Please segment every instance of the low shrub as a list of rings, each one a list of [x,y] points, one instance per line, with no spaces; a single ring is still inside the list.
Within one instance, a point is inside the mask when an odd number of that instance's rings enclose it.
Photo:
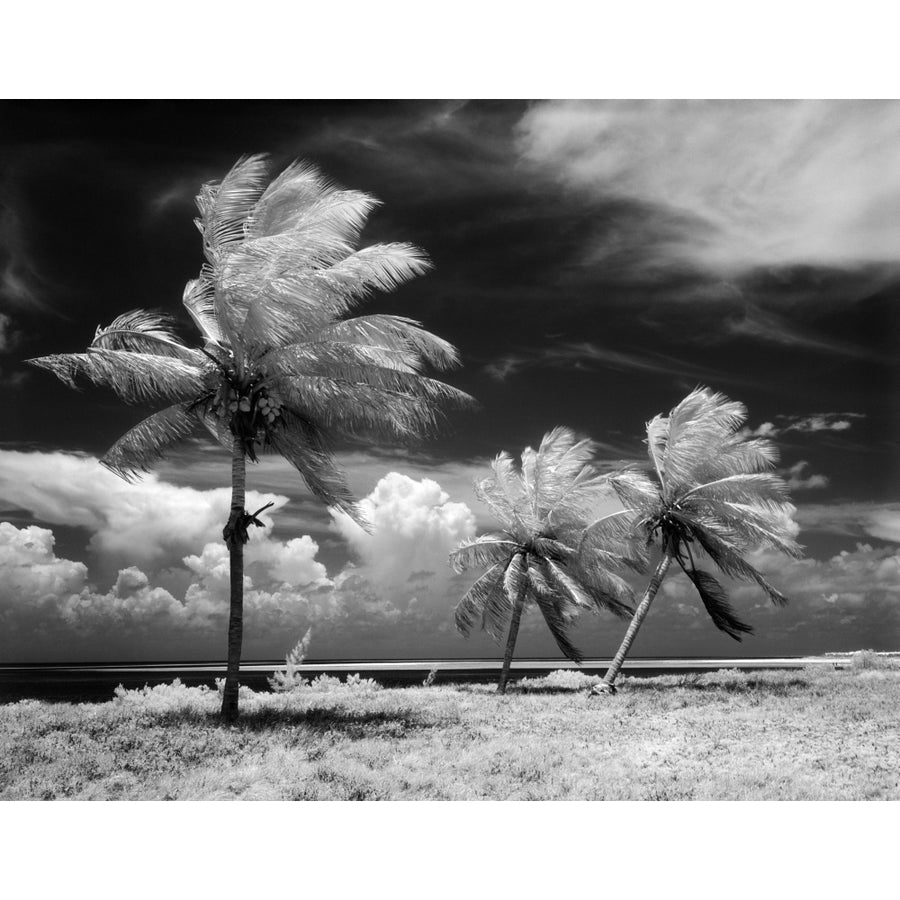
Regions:
[[[853,671],[894,669],[897,668],[897,663],[892,657],[886,654],[882,654],[870,649],[864,649],[851,654],[850,663],[850,667]]]
[[[599,676],[586,674],[576,670],[561,669],[552,671],[545,676],[537,678],[523,678],[517,682],[518,687],[526,691],[571,691],[588,690],[601,680]]]

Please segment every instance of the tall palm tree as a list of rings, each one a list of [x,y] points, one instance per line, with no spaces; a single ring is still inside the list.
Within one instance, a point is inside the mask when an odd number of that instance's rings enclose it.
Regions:
[[[771,471],[778,458],[777,448],[767,439],[751,439],[742,429],[748,412],[744,406],[706,388],[697,388],[671,410],[668,417],[656,416],[647,426],[647,446],[652,469],[651,477],[629,469],[611,476],[611,482],[625,508],[617,515],[633,521],[636,534],[647,548],[657,545],[662,555],[616,655],[596,693],[614,692],[617,674],[673,560],[692,582],[715,626],[737,641],[754,630],[736,616],[723,585],[711,574],[697,566],[707,560],[728,577],[756,583],[777,606],[788,602],[746,559],[747,551],[766,546],[798,559],[803,553],[793,538],[787,484]]]
[[[350,316],[357,306],[374,291],[390,291],[430,268],[422,251],[407,243],[382,244],[356,249],[360,232],[377,201],[363,193],[337,189],[308,163],[295,162],[270,182],[267,157],[255,155],[240,159],[220,183],[205,183],[196,199],[206,261],[197,279],[187,283],[182,302],[202,335],[202,347],[188,347],[176,336],[171,319],[153,312],[131,311],[97,332],[87,352],[57,355],[31,360],[74,387],[77,374],[112,389],[128,403],[161,402],[169,404],[124,434],[100,461],[127,480],[148,469],[173,446],[204,427],[232,454],[232,497],[230,517],[222,533],[230,552],[230,605],[227,672],[222,709],[226,721],[238,716],[238,683],[243,627],[243,550],[250,526],[262,523],[245,509],[245,462],[263,452],[280,453],[299,471],[312,493],[324,503],[359,519],[358,509],[332,454],[335,442],[345,438],[404,439],[430,432],[438,421],[441,401],[467,401],[467,395],[422,374],[427,363],[441,370],[457,363],[456,349],[409,319],[388,315]]]
[[[581,609],[605,609],[623,617],[630,614],[633,595],[628,583],[609,569],[634,559],[627,543],[609,540],[600,553],[593,546],[587,555],[579,553],[582,535],[602,497],[610,491],[606,480],[591,464],[593,445],[589,440],[578,440],[570,429],[559,427],[545,435],[538,450],[524,449],[519,468],[510,454],[502,453],[492,462],[493,475],[476,483],[474,491],[500,525],[500,529],[462,544],[449,556],[453,569],[460,573],[471,567],[488,567],[455,608],[455,620],[458,630],[467,637],[480,617],[483,628],[499,643],[507,630],[505,654],[497,690],[505,693],[522,613],[528,601],[535,602],[563,655],[579,663],[582,655],[568,638],[567,630]]]

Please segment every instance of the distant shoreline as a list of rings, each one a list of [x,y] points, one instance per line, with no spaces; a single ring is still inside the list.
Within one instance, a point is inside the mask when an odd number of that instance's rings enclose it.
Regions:
[[[73,702],[93,702],[111,699],[119,684],[131,689],[168,683],[178,679],[188,686],[211,685],[226,672],[224,662],[103,663],[9,664],[0,666],[0,704],[26,699]],[[433,669],[438,682],[486,682],[495,680],[502,663],[499,658],[473,659],[361,660],[310,662],[295,669],[303,678],[311,679],[324,675],[341,678],[355,673],[372,678],[389,687],[420,684]],[[622,670],[626,676],[647,677],[677,673],[699,673],[725,669],[738,669],[744,671],[802,669],[808,666],[821,666],[842,669],[852,666],[853,652],[839,653],[833,652],[816,656],[782,657],[651,657],[629,659]],[[561,658],[523,658],[513,660],[512,669],[516,677],[539,677],[555,670],[572,669],[588,674],[604,674],[611,660],[604,658],[587,659],[580,665]],[[244,662],[241,667],[241,682],[257,691],[268,691],[268,679],[276,670],[284,668],[284,661]],[[877,654],[896,658],[900,653],[894,651]]]

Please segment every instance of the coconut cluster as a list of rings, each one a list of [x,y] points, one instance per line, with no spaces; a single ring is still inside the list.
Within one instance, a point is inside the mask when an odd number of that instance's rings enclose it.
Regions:
[[[274,426],[282,414],[282,402],[276,394],[265,387],[240,391],[236,387],[222,386],[213,403],[213,411],[218,417],[232,421],[239,418],[245,432],[254,426],[268,428]]]

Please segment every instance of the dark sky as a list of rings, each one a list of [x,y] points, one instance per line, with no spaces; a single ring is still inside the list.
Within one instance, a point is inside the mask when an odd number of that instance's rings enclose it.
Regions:
[[[295,158],[309,159],[340,184],[374,194],[382,203],[363,234],[363,243],[407,239],[427,250],[435,270],[365,309],[413,316],[460,348],[464,365],[447,379],[480,400],[479,412],[453,414],[447,435],[414,449],[350,446],[340,454],[354,487],[371,505],[376,532],[367,538],[315,505],[289,468],[271,461],[249,471],[249,487],[281,497],[270,529],[254,545],[245,657],[280,657],[311,624],[313,658],[496,655],[487,638],[461,639],[452,628],[452,607],[472,578],[452,579],[443,561],[457,541],[491,525],[470,486],[500,449],[517,453],[558,423],[591,435],[606,461],[643,459],[643,424],[703,383],[749,406],[748,427],[778,442],[807,559],[792,563],[765,556],[758,561],[793,602],[776,611],[748,587],[736,588],[733,600],[758,631],[740,646],[714,630],[679,577],[670,579],[634,649],[639,654],[775,654],[896,647],[900,641],[900,496],[897,340],[900,287],[900,104],[893,102],[301,102],[4,103],[0,108],[0,372],[4,385],[0,488],[0,660],[214,658],[224,654],[225,560],[217,537],[227,505],[228,455],[200,441],[188,444],[140,486],[129,486],[97,467],[96,458],[143,414],[99,389],[76,393],[21,361],[31,356],[84,349],[97,326],[134,307],[161,308],[179,317],[185,338],[193,338],[179,298],[203,260],[192,200],[201,182],[221,177],[242,153],[269,151],[276,171]],[[614,651],[625,625],[611,618],[591,618],[578,627],[575,640],[589,656]],[[533,616],[521,636],[520,652],[552,656],[556,649]]]

